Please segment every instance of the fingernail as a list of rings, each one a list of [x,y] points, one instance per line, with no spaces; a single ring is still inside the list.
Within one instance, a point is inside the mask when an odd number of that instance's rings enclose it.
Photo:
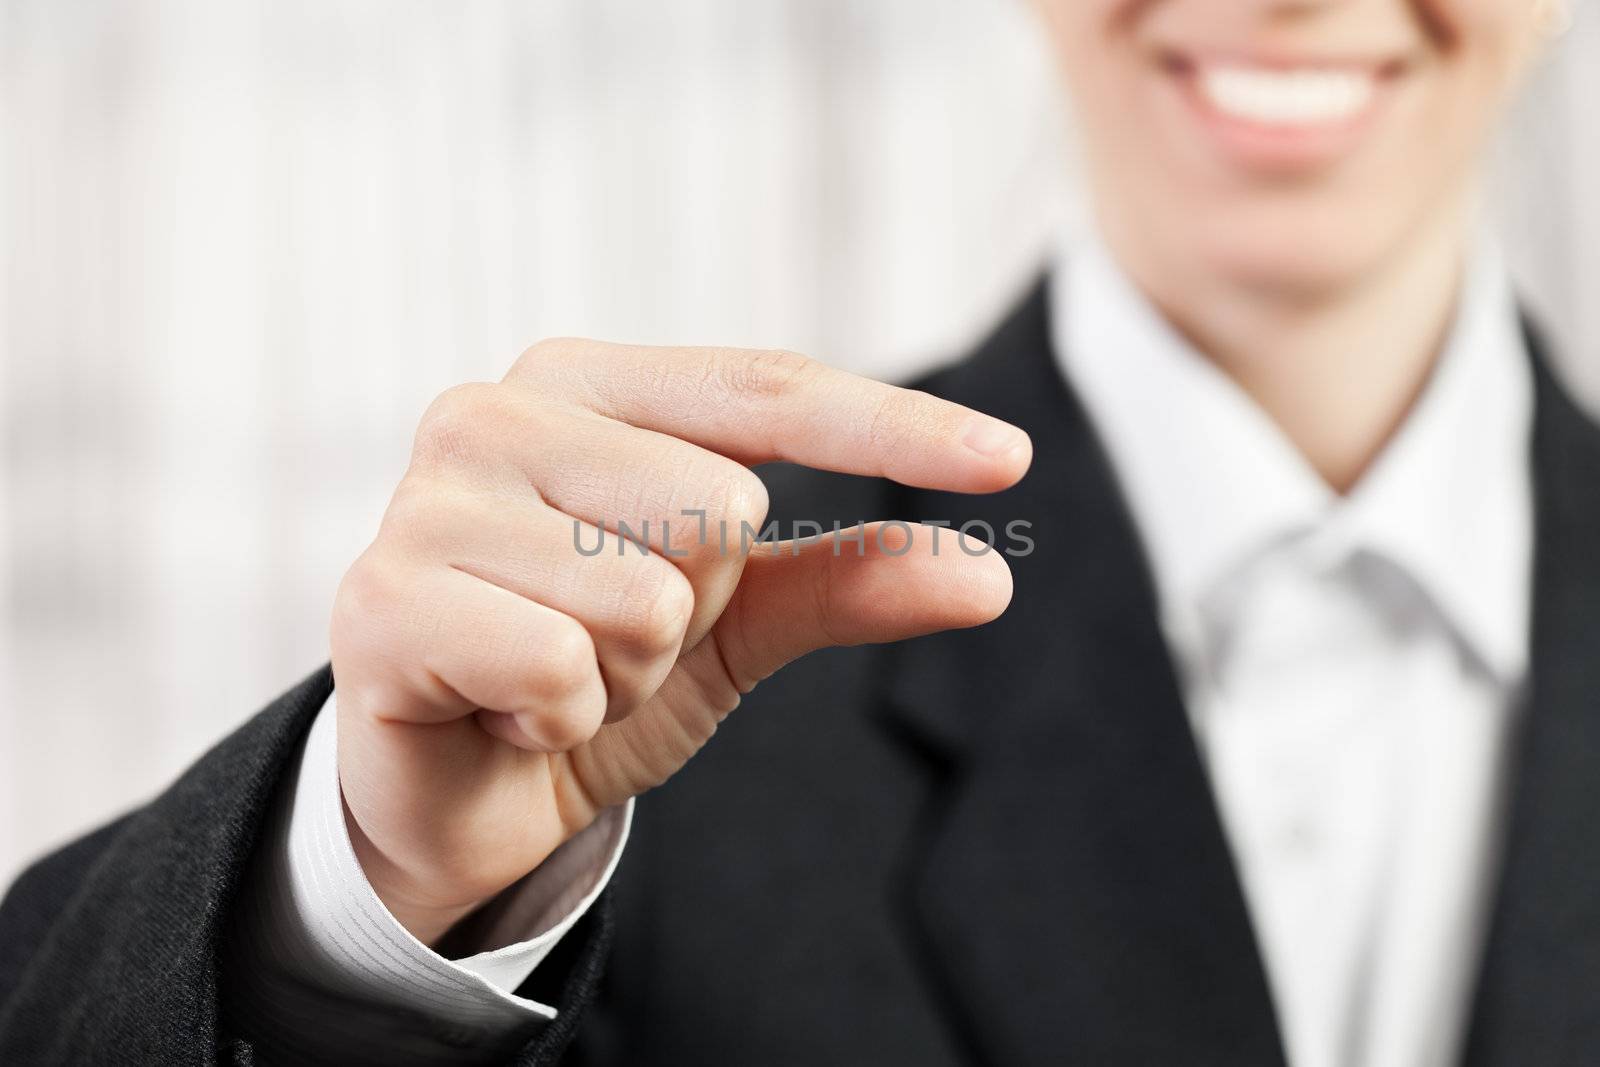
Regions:
[[[1019,430],[1001,421],[985,417],[978,417],[970,423],[964,438],[966,446],[986,457],[1000,457],[1020,445],[1024,437]]]

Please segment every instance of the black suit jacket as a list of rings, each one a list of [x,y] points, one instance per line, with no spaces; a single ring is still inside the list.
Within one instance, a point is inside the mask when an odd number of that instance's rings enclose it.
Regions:
[[[1008,614],[989,626],[888,646],[818,652],[763,683],[684,772],[640,801],[633,837],[610,892],[523,990],[557,1002],[562,1014],[520,1054],[519,1063],[632,1064],[1280,1064],[1284,1056],[1246,907],[1158,625],[1151,576],[1100,446],[1052,359],[1043,286],[968,360],[917,384],[1026,428],[1037,449],[1032,473],[1012,491],[977,499],[783,467],[765,470],[778,516],[850,523],[863,518],[1030,520],[1036,551],[1013,561],[1017,592]],[[20,879],[0,909],[0,1063],[249,1060],[248,1034],[227,1033],[220,933],[284,766],[332,683],[321,670],[210,753],[157,801],[42,861]],[[1600,1064],[1600,432],[1573,405],[1536,355],[1536,583],[1530,706],[1518,737],[1508,842],[1465,1056],[1470,1064]]]

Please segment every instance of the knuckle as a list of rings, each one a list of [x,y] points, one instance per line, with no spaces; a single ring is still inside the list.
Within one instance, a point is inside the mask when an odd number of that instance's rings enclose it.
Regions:
[[[574,622],[537,637],[539,658],[543,665],[540,671],[540,695],[551,700],[566,701],[583,692],[590,682],[596,668],[596,654],[592,639],[583,627]]]
[[[499,502],[493,492],[454,478],[444,478],[411,472],[398,486],[383,515],[374,545],[395,561],[411,566],[447,565],[483,542],[484,530],[494,528]]]
[[[545,745],[553,751],[564,751],[577,747],[592,738],[603,721],[604,708],[572,702],[538,716],[536,730]]]
[[[440,485],[427,479],[410,476],[402,480],[385,511],[380,527],[380,537],[406,547],[426,545],[439,537],[442,532],[439,528],[443,519],[451,509],[450,494]]]
[[[730,546],[741,544],[741,535],[752,536],[759,531],[768,511],[769,499],[765,484],[753,471],[733,461],[718,457],[700,468],[696,476],[686,479],[683,490],[674,494],[674,513],[685,517],[671,526],[673,551],[695,568],[710,566],[730,552]]]
[[[573,337],[553,337],[539,340],[523,351],[507,374],[508,378],[533,376],[548,368],[562,366],[582,357],[582,352],[597,343]]]
[[[740,465],[729,463],[721,488],[719,501],[721,513],[732,528],[736,530],[745,524],[758,528],[767,515],[769,504],[768,492],[764,483],[754,472]]]
[[[333,630],[336,637],[361,633],[392,613],[396,606],[396,584],[389,580],[385,568],[375,560],[373,553],[369,548],[352,564],[341,581],[335,596],[333,612]]]
[[[742,359],[727,360],[721,363],[725,386],[736,395],[763,397],[783,397],[792,393],[814,377],[819,369],[819,365],[807,357],[788,350],[765,350],[752,353]]]
[[[414,458],[421,463],[476,461],[482,450],[486,428],[498,417],[498,404],[494,386],[481,383],[469,383],[453,387],[438,396],[428,407],[419,423],[415,439]]]
[[[393,661],[405,637],[396,627],[403,608],[395,583],[384,568],[374,563],[369,553],[358,559],[343,578],[334,599],[329,628],[330,653],[341,707],[378,717],[399,706],[404,688],[401,672],[394,669]]]
[[[566,750],[581,744],[593,736],[606,714],[604,690],[594,685],[598,668],[593,643],[585,629],[575,623],[541,638],[544,665],[524,721],[535,725],[538,736],[553,750]]]
[[[626,620],[624,628],[630,651],[645,658],[653,658],[677,652],[693,610],[694,598],[692,587],[679,571],[669,564],[648,560],[647,565],[637,568],[625,590],[620,610]]]

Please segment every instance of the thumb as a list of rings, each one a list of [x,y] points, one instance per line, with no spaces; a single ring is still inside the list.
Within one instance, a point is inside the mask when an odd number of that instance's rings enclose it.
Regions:
[[[743,693],[796,657],[825,646],[885,642],[992,621],[1006,608],[1012,593],[1011,573],[1001,554],[947,528],[901,523],[880,523],[826,538],[754,546],[735,592],[708,637],[683,657],[647,706],[621,722],[606,727],[588,744],[567,754],[588,815],[664,782],[703,746]]]
[[[822,647],[896,641],[944,630],[974,626],[994,620],[1006,609],[1012,594],[1012,576],[1003,556],[980,541],[946,528],[888,521],[820,538],[754,546],[736,592],[714,629],[727,670],[739,691],[746,691],[790,661]]]

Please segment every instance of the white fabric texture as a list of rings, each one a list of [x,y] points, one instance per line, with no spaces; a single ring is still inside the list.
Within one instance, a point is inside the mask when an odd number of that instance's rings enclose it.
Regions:
[[[264,847],[265,864],[257,868],[235,918],[236,957],[252,964],[234,970],[242,985],[229,1000],[237,1025],[257,1044],[265,1062],[384,1062],[403,1064],[459,1061],[463,1048],[513,1050],[556,1014],[554,1007],[515,996],[514,991],[594,903],[615,870],[629,831],[633,803],[610,809],[497,900],[481,952],[448,960],[417,940],[390,915],[366,879],[349,838],[338,779],[336,693],[318,714],[291,780],[287,782]]]
[[[1421,396],[1371,471],[1343,498],[1331,491],[1260,408],[1169,327],[1098,245],[1078,243],[1053,282],[1055,348],[1108,450],[1145,544],[1168,636],[1259,941],[1293,1067],[1430,1067],[1454,1062],[1464,1031],[1486,924],[1485,897],[1497,843],[1503,758],[1527,667],[1532,553],[1531,372],[1506,274],[1490,248],[1481,249],[1464,286],[1452,332]]]

